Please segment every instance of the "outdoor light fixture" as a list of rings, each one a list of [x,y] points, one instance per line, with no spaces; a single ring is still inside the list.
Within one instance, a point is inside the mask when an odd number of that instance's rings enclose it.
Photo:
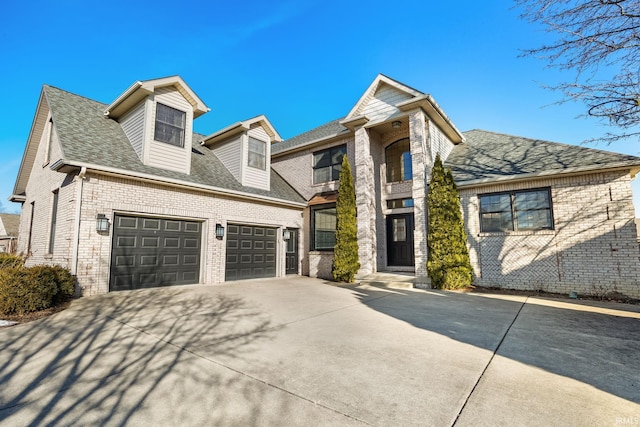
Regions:
[[[395,128],[396,129],[401,127],[402,122],[398,120],[392,122],[392,128]]]
[[[285,228],[283,231],[283,239],[286,241],[290,239],[291,237],[291,232],[287,229]]]
[[[107,217],[103,214],[97,214],[96,219],[96,231],[99,233],[105,233],[109,231],[109,221]]]
[[[217,222],[215,231],[216,235],[216,238],[221,239],[224,237],[224,227],[222,224],[218,223]]]

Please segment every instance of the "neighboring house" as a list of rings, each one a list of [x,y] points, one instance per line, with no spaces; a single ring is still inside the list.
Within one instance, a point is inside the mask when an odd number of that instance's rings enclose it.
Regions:
[[[20,215],[14,214],[0,213],[0,253],[15,253],[17,246],[17,239],[19,227]]]
[[[461,133],[432,97],[380,74],[345,117],[284,141],[264,116],[242,121],[207,136],[193,133],[192,121],[209,110],[179,76],[136,83],[108,106],[49,86],[44,86],[12,198],[23,205],[18,250],[28,255],[28,263],[55,263],[70,267],[85,294],[144,287],[192,283],[216,283],[254,277],[276,277],[291,273],[330,278],[336,222],[335,200],[342,157],[347,154],[355,175],[361,276],[381,271],[411,272],[426,287],[427,231],[426,196],[433,162],[438,153],[452,171],[460,192],[476,285],[586,293],[615,291],[640,298],[640,265],[630,181],[640,169],[640,158],[636,157],[477,130]]]

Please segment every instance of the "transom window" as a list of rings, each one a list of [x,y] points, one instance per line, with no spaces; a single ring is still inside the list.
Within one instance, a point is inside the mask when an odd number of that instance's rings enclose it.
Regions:
[[[480,195],[480,223],[482,232],[530,230],[553,229],[553,222],[551,204],[551,198],[549,188],[536,190],[514,191],[506,193],[499,193]]]
[[[335,205],[326,205],[322,207],[312,208],[312,222],[311,226],[312,230],[311,250],[333,250],[336,242],[336,237],[337,215]]]
[[[412,207],[414,206],[414,202],[412,198],[406,198],[402,199],[395,199],[387,200],[387,208],[390,209],[401,208]]]
[[[266,169],[266,142],[249,136],[248,153],[248,165],[252,167],[264,170]]]
[[[156,113],[154,139],[157,141],[163,142],[180,147],[184,147],[184,138],[186,113],[184,112],[157,102],[156,107]]]
[[[387,173],[387,182],[394,182],[410,180],[412,179],[412,163],[410,149],[410,141],[408,137],[395,142],[387,147],[385,150],[385,157]]]
[[[316,184],[338,180],[344,155],[346,155],[346,145],[333,147],[313,154],[313,183]]]

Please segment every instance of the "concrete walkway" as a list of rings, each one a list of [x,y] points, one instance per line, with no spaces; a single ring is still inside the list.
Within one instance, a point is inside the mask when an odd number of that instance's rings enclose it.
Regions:
[[[0,426],[33,425],[295,425],[458,426],[497,425],[640,425],[640,307],[621,304],[602,304],[532,298],[371,287],[338,287],[307,277],[240,282],[217,286],[189,286],[109,294],[76,300],[69,309],[41,321],[0,329]]]

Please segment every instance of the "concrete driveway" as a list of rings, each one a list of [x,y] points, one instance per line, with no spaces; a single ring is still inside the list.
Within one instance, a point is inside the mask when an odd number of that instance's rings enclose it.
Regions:
[[[640,307],[621,304],[600,304],[517,297],[414,290],[392,290],[370,287],[336,287],[308,277],[241,282],[219,286],[191,286],[118,293],[76,300],[69,309],[47,319],[0,330],[0,425],[286,425],[466,426],[481,425],[640,425]]]

